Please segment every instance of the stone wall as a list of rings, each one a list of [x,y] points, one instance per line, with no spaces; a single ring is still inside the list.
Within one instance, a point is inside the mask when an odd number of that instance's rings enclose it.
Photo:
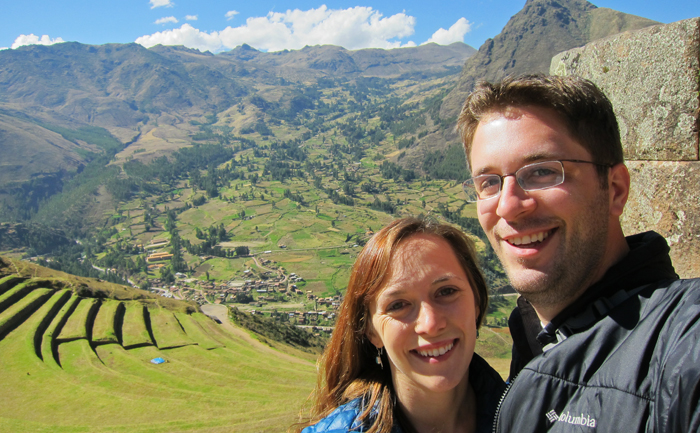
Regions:
[[[632,178],[632,187],[623,219],[623,227],[627,235],[647,230],[655,230],[664,236],[671,246],[671,254],[677,271],[681,277],[700,277],[700,152],[699,148],[700,104],[700,17],[664,25],[659,25],[598,40],[583,47],[560,53],[552,59],[550,73],[560,75],[577,75],[594,81],[611,99],[618,118],[626,162]]]

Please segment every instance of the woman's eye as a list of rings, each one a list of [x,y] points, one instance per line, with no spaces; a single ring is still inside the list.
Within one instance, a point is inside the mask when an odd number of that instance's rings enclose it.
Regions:
[[[453,294],[458,290],[453,287],[447,287],[440,289],[437,294],[437,296],[448,296]]]
[[[397,311],[404,307],[407,304],[403,301],[398,301],[390,303],[386,309],[387,312],[390,312]]]

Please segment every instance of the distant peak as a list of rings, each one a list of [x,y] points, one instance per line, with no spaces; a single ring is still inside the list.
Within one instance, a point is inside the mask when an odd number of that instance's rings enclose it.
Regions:
[[[235,48],[236,50],[245,51],[258,51],[258,50],[245,43]]]

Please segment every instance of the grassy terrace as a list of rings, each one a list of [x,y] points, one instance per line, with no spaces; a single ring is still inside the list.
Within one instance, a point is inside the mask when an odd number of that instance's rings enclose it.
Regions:
[[[21,292],[0,308],[0,354],[0,432],[178,432],[283,431],[294,421],[300,406],[308,396],[316,379],[313,362],[280,351],[264,346],[228,324],[221,325],[185,305],[158,305],[159,299],[135,299],[151,295],[138,291],[120,293],[121,300],[86,296],[117,288],[107,286],[84,288],[91,280],[62,274],[59,278],[44,279],[37,277],[28,284],[26,278],[2,278],[10,270],[15,277],[40,273],[42,268],[16,269],[17,262],[0,259],[0,288],[4,295]],[[167,361],[157,366],[149,361],[160,356]],[[147,338],[151,345],[134,344]]]

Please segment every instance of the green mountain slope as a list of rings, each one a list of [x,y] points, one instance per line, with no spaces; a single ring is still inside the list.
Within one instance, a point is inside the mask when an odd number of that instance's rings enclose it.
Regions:
[[[93,432],[166,432],[283,431],[295,421],[300,405],[308,396],[315,382],[315,369],[308,356],[300,358],[264,346],[230,324],[219,325],[189,304],[102,282],[74,277],[24,263],[0,258],[0,397],[0,431]],[[162,357],[166,362],[158,365],[150,361]],[[284,351],[296,352],[277,343]],[[128,340],[141,343],[127,345]]]

